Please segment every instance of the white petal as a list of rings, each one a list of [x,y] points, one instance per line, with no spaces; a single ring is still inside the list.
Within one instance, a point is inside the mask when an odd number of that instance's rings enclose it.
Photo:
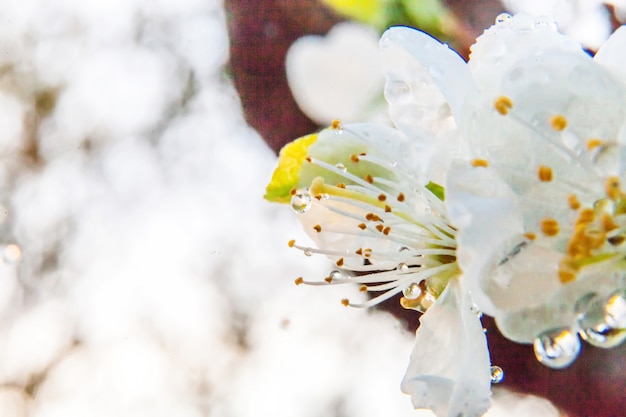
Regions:
[[[489,406],[490,390],[490,364],[485,335],[478,317],[471,309],[472,302],[467,294],[462,292],[460,283],[456,280],[452,280],[447,288],[437,301],[421,318],[410,363],[402,384],[402,391],[411,395],[414,408],[430,408],[439,417],[455,417],[461,415],[465,417],[481,417]]]
[[[442,96],[449,106],[453,115],[458,118],[461,114],[466,95],[471,92],[474,86],[473,80],[465,62],[457,53],[428,34],[412,28],[404,27],[392,27],[383,34],[380,43],[386,63],[387,79],[387,87],[394,82],[403,82],[408,87],[417,87],[430,91],[432,100],[440,104]],[[409,97],[390,97],[386,94],[393,112],[393,107],[401,105],[403,101]],[[412,101],[421,99],[417,91],[411,90],[409,94]]]
[[[594,57],[594,61],[608,69],[612,74],[616,76],[622,83],[626,83],[626,54],[623,53],[626,49],[626,27],[622,26],[615,31],[598,51]]]
[[[467,162],[455,164],[450,170],[446,187],[446,204],[451,222],[458,228],[457,237],[457,258],[464,275],[464,284],[482,311],[493,316],[497,311],[494,301],[483,291],[484,272],[489,262],[499,251],[503,243],[523,233],[522,216],[516,197],[507,184],[502,181],[491,168],[473,168]]]

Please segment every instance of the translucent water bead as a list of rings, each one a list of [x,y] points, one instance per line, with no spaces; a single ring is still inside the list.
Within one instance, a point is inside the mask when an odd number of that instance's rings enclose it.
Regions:
[[[555,369],[559,369],[567,367],[575,361],[579,354],[581,349],[581,343],[577,333],[566,327],[548,330],[542,333],[535,339],[533,344],[535,355],[538,361],[544,365]]]
[[[312,197],[308,191],[300,191],[293,195],[291,199],[291,207],[293,211],[299,214],[302,214],[307,212],[311,206],[312,202]]]
[[[595,294],[591,294],[584,297],[579,301],[577,306],[580,312],[579,318],[580,332],[580,336],[588,343],[594,346],[602,348],[611,348],[620,344],[626,340],[626,296],[625,291],[619,290],[606,297],[599,296]]]
[[[491,381],[493,384],[497,384],[502,382],[504,378],[504,371],[498,366],[493,365],[495,366],[491,366],[490,370],[491,374]]]

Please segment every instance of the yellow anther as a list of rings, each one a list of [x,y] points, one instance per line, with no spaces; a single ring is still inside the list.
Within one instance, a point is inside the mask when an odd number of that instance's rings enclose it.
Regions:
[[[341,301],[342,305],[346,306],[347,308],[350,304],[350,303],[348,299],[342,299]]]
[[[556,236],[559,232],[559,226],[558,222],[554,219],[550,218],[546,218],[541,221],[541,229],[543,234],[547,236]]]
[[[372,184],[374,181],[373,177],[371,175],[367,174],[364,179],[369,183]]]
[[[557,131],[563,131],[567,126],[567,119],[562,115],[555,115],[550,118],[550,123],[553,129]]]
[[[332,284],[333,278],[330,276],[328,276],[324,278],[324,282],[325,281],[330,284],[331,282]]]
[[[532,232],[528,232],[523,235],[529,240],[532,241],[536,239],[536,234]]]
[[[540,181],[544,182],[548,182],[552,181],[553,177],[553,172],[551,168],[547,166],[539,166],[538,171],[538,176]]]
[[[575,223],[576,225],[587,224],[593,222],[595,219],[595,214],[594,210],[590,208],[586,208],[581,211],[579,216]]]
[[[564,284],[572,281],[576,279],[576,274],[574,271],[567,269],[559,268],[558,273],[559,278],[560,282]]]
[[[341,124],[340,120],[336,119],[334,119],[331,124],[331,129],[336,130],[341,128]]]
[[[588,150],[590,151],[598,147],[603,145],[603,141],[599,139],[595,138],[587,140],[586,145]]]
[[[581,204],[578,199],[574,194],[572,194],[568,196],[568,201],[570,208],[574,210],[578,210],[581,206]]]
[[[368,288],[366,285],[362,285],[359,287],[359,291],[362,292],[367,292]]]
[[[312,228],[318,233],[320,233],[322,230],[321,225],[317,224]]]
[[[400,192],[397,197],[397,200],[400,202],[404,202],[405,200],[405,195],[401,192]]]
[[[303,277],[299,277],[295,279],[294,282],[297,285],[303,284],[304,282]]]
[[[378,200],[382,202],[384,202],[386,199],[387,198],[386,195],[382,194],[379,194],[378,196]]]
[[[382,223],[381,225],[380,223],[376,225],[376,229],[380,232],[383,232],[384,227]]]
[[[360,223],[358,226],[361,230],[365,230],[367,227],[368,226],[364,223]]]
[[[471,165],[474,167],[487,167],[489,166],[489,162],[487,160],[483,159],[474,159],[471,161]]]
[[[336,185],[338,188],[345,189],[346,187],[347,186],[343,183],[339,183]]]
[[[288,244],[289,247],[294,247],[296,242],[294,239],[293,239],[289,241]]]
[[[616,199],[620,196],[621,192],[620,185],[621,187],[620,179],[616,176],[612,176],[607,179],[605,183],[605,190],[608,197],[612,199]]]
[[[344,264],[344,258],[340,258],[336,261],[336,265],[339,267],[342,267]]]
[[[358,156],[353,154],[349,156],[351,157],[350,158],[352,162],[358,163],[360,160]]]
[[[388,213],[392,211],[392,210],[391,206],[387,205],[386,204],[384,209],[386,213],[387,212]]]
[[[494,108],[495,106],[496,111],[502,115],[506,115],[508,114],[510,109],[512,109],[513,105],[512,101],[509,97],[505,96],[499,96],[494,103]]]
[[[382,232],[385,235],[389,235],[390,231],[391,231],[391,227],[388,226],[384,228]]]

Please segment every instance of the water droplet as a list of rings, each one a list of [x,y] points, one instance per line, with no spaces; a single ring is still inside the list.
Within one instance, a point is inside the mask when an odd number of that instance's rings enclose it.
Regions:
[[[299,214],[302,214],[307,212],[311,206],[312,202],[312,197],[308,192],[304,191],[305,192],[299,192],[293,195],[291,199],[291,207],[293,211]]]
[[[431,65],[428,69],[429,72],[431,76],[435,79],[441,78],[443,75],[443,71],[440,66],[435,65]]]
[[[401,263],[397,266],[397,270],[401,272],[405,272],[409,270],[409,266],[405,263]]]
[[[18,245],[14,244],[9,244],[4,247],[2,259],[6,265],[13,265],[21,260],[22,253],[21,249]]]
[[[542,333],[533,342],[536,359],[542,364],[551,368],[558,369],[564,368],[573,363],[579,354],[581,349],[581,343],[577,334],[566,327],[548,330]]]
[[[497,384],[502,382],[504,378],[504,371],[498,366],[493,365],[495,366],[491,366],[490,370],[491,374],[491,381],[493,384]]]
[[[589,294],[581,298],[577,304],[577,311],[583,311],[579,315],[578,319],[580,327],[580,336],[588,343],[594,346],[602,348],[611,348],[620,344],[626,339],[626,326],[622,326],[620,321],[626,321],[626,300],[620,297],[619,291],[607,297],[601,297],[596,294]]]
[[[347,169],[343,164],[339,163],[338,163],[334,166],[338,169],[344,172],[348,171],[347,170]]]
[[[593,204],[594,211],[598,214],[603,214],[614,215],[615,211],[615,202],[608,198],[597,199]]]
[[[549,16],[541,15],[543,16],[538,16],[535,20],[535,27],[538,29],[548,29],[554,31],[558,30],[557,29],[557,25],[555,21]]]
[[[606,320],[609,325],[613,327],[622,329],[626,328],[626,290],[618,290],[609,296],[605,306]]]
[[[479,307],[474,302],[470,308],[471,312],[475,314],[480,318],[484,315],[483,314]]]
[[[418,298],[422,293],[421,289],[417,283],[413,283],[403,290],[403,295],[408,299],[413,300]]]
[[[411,90],[409,85],[405,82],[400,80],[388,80],[385,86],[384,95],[386,99],[390,102],[394,102],[408,100],[410,97]]]
[[[305,256],[312,256],[312,252],[309,250],[304,250],[303,252]]]
[[[580,330],[580,336],[588,343],[594,346],[602,348],[612,348],[622,343],[626,338],[626,328],[614,328],[605,323],[600,323],[596,325],[597,326],[584,328]]]
[[[338,280],[343,278],[343,273],[337,270],[334,270],[329,273],[329,277],[333,280]]]
[[[501,13],[496,17],[495,22],[498,25],[505,25],[509,23],[511,21],[512,17],[509,13]]]

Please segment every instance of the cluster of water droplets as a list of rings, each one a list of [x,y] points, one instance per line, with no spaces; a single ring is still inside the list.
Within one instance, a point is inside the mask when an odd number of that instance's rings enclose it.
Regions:
[[[601,348],[611,348],[619,345],[626,340],[626,289],[620,289],[606,296],[602,296],[594,293],[587,294],[578,301],[576,307],[578,314],[576,326],[551,329],[543,332],[534,341],[534,349],[537,360],[546,366],[557,369],[567,367],[575,361],[581,350],[581,339],[593,346]]]

